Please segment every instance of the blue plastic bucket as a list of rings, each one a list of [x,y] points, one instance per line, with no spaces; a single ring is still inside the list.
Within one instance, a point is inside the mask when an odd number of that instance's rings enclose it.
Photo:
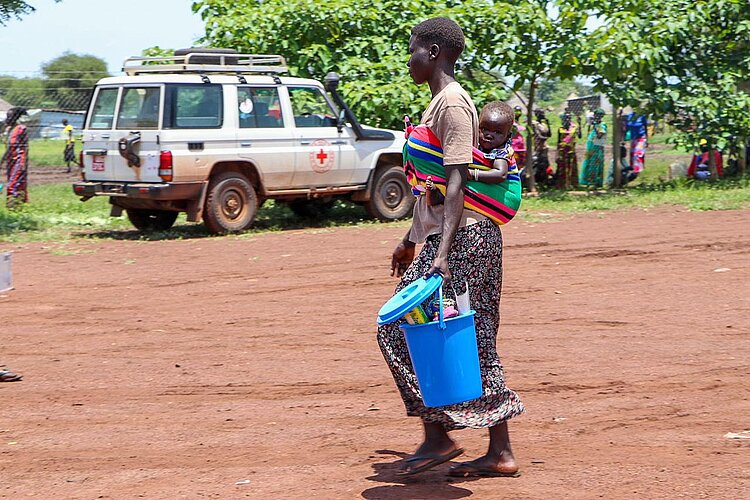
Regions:
[[[428,407],[437,407],[460,403],[481,397],[483,392],[474,320],[475,310],[466,314],[444,320],[444,329],[439,321],[414,325],[404,324],[400,326],[405,336],[410,356],[418,381],[424,404]]]
[[[443,278],[437,274],[425,278],[421,278],[394,295],[381,309],[378,315],[378,324],[385,324],[400,320],[413,309],[438,291],[439,305],[438,321],[419,324],[401,324],[424,404],[429,407],[437,407],[460,403],[481,397],[483,393],[474,319],[475,311],[470,311],[457,317],[444,319],[442,288]]]

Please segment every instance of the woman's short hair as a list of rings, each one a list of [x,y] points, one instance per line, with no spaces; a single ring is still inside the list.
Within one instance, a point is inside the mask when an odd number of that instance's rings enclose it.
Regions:
[[[465,39],[463,31],[455,21],[445,17],[435,17],[424,21],[415,26],[412,30],[411,34],[417,39],[428,44],[435,44],[445,50],[448,56],[455,60],[463,51],[465,47]]]

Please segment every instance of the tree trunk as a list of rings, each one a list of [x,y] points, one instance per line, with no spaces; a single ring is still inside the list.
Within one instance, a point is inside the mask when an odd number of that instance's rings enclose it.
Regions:
[[[709,160],[709,169],[712,181],[718,180],[718,175],[716,165],[716,159],[715,155],[717,151],[711,147],[713,145],[709,144],[708,154]]]
[[[743,177],[746,171],[747,167],[747,161],[748,159],[746,155],[748,138],[743,136],[741,143],[737,159],[737,170],[738,177]]]
[[[530,82],[529,92],[527,104],[526,154],[526,171],[528,183],[528,190],[533,193],[536,192],[535,179],[535,170],[533,162],[534,144],[533,114],[535,95],[536,77],[533,77]]]
[[[621,111],[619,107],[613,105],[613,132],[612,136],[613,140],[613,184],[612,188],[620,188],[622,184],[621,151],[620,146],[622,130],[620,124],[620,115]]]

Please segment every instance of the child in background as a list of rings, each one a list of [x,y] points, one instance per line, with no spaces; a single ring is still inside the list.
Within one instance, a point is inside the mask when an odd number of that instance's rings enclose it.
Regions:
[[[71,163],[79,166],[75,153],[75,138],[73,132],[74,128],[69,123],[67,119],[62,120],[63,127],[63,139],[66,141],[64,151],[64,160],[66,163],[67,169],[67,173],[71,173]]]

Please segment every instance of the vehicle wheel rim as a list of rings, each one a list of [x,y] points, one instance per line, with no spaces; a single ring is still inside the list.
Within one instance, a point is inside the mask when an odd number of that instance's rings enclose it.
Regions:
[[[224,192],[222,196],[221,205],[222,214],[226,219],[234,221],[242,217],[248,202],[240,191],[232,189]]]
[[[382,191],[382,198],[386,207],[392,210],[397,208],[402,202],[404,195],[401,184],[396,181],[390,181],[383,186]]]

